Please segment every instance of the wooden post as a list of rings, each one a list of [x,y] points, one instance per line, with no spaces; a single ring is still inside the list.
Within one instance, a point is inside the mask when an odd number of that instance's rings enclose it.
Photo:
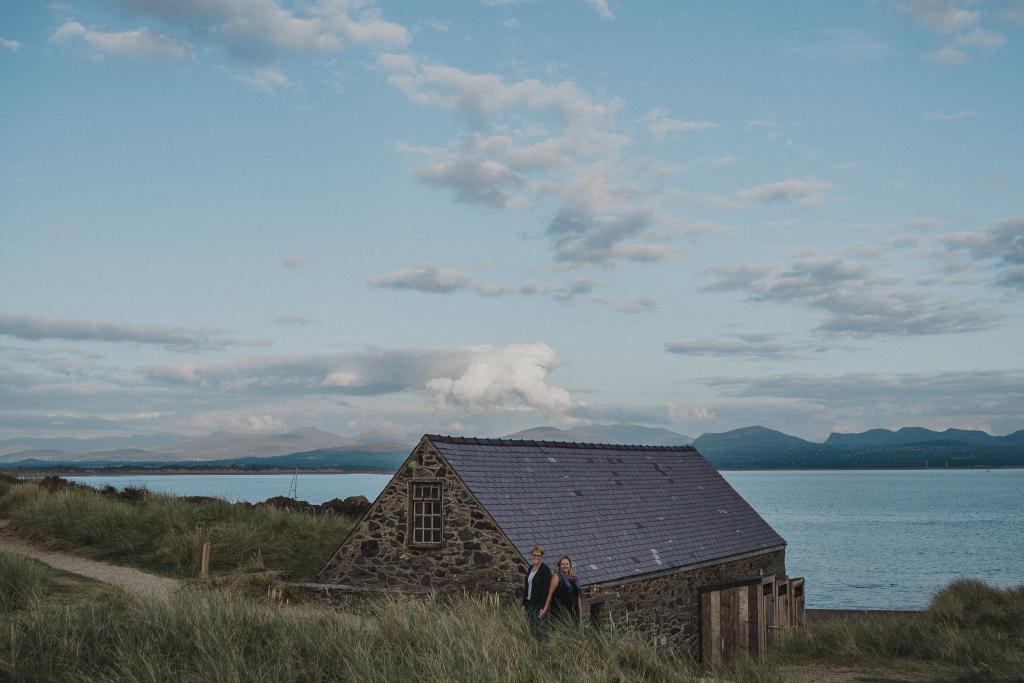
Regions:
[[[210,548],[210,542],[205,542],[202,549],[201,572],[201,578],[207,578],[209,574]]]

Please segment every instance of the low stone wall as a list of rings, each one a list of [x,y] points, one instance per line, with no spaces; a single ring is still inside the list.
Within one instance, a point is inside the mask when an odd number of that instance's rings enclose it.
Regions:
[[[584,592],[584,613],[586,618],[588,604],[601,625],[613,624],[617,628],[630,628],[653,638],[657,643],[682,646],[696,655],[699,641],[699,593],[700,589],[760,575],[785,575],[785,550],[780,550],[722,563],[714,564],[660,576],[604,586],[585,587]]]
[[[525,560],[497,528],[492,520],[431,445],[423,441],[417,448],[374,503],[369,512],[326,565],[317,578],[320,583],[348,585],[374,589],[392,589],[410,592],[421,590],[452,592],[479,590],[515,595],[519,592],[526,566]],[[442,543],[440,548],[416,548],[408,544],[409,484],[414,481],[438,481],[442,487]]]

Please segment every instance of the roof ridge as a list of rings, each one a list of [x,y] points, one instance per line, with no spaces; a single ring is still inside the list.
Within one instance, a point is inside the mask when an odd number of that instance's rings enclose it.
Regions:
[[[427,433],[423,436],[429,440],[442,443],[499,446],[521,446],[582,449],[598,449],[613,450],[675,452],[696,452],[696,448],[692,445],[672,446],[597,443],[583,442],[574,442],[489,438],[454,436]]]

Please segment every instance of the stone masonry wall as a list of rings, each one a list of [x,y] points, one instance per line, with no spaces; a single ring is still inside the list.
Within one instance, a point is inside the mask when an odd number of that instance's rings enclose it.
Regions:
[[[519,592],[526,563],[518,551],[496,527],[492,519],[453,473],[448,465],[428,442],[422,441],[378,498],[369,512],[322,570],[317,579],[318,583],[347,585],[359,589],[380,589],[413,592],[428,590],[449,591],[465,589],[495,592],[513,595]],[[415,480],[441,481],[442,487],[442,546],[437,549],[414,548],[408,545],[409,483]]]
[[[596,608],[600,624],[607,626],[610,620],[618,628],[631,628],[653,638],[660,644],[670,644],[688,648],[696,655],[699,639],[699,589],[760,575],[784,576],[785,571],[785,550],[780,550],[733,561],[607,587],[585,587],[583,595],[585,602],[604,600]]]

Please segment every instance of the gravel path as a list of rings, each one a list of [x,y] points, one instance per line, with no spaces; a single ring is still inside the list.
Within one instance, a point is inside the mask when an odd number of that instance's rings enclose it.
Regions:
[[[180,584],[177,580],[156,575],[132,568],[95,561],[64,552],[41,549],[12,536],[5,528],[7,524],[6,520],[0,520],[0,551],[27,556],[60,570],[118,586],[136,595],[168,601]]]

